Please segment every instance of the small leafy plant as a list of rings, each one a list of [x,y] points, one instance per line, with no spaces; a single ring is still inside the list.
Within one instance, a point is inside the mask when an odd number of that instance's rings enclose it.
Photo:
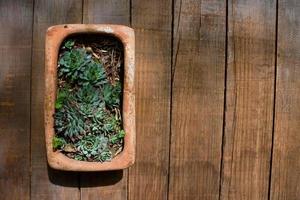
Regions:
[[[120,67],[123,63],[123,58],[121,45],[116,41],[104,38],[96,43],[80,39],[75,39],[71,38],[66,40],[61,48],[58,63],[58,86],[55,108],[54,120],[55,136],[52,141],[54,150],[60,151],[69,157],[77,160],[102,162],[109,161],[122,151],[125,132],[122,128],[122,121],[120,111],[122,86],[120,80]]]
[[[65,147],[63,146],[67,143],[66,142],[63,138],[56,137],[56,135],[53,139],[53,148],[57,149],[60,148]]]

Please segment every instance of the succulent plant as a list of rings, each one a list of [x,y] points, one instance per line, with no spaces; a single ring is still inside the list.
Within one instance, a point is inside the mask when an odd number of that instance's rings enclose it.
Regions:
[[[99,89],[96,88],[90,85],[85,85],[87,86],[82,86],[82,87],[78,89],[74,95],[74,96],[78,102],[89,104],[93,104],[91,105],[95,106],[99,105],[100,101],[100,93]]]
[[[94,85],[98,85],[96,86],[102,85],[107,82],[105,70],[103,66],[99,63],[95,61],[91,60],[85,67],[83,71],[79,74],[79,79],[78,84],[83,85],[87,85],[89,84]]]
[[[105,161],[111,158],[106,154],[111,154],[108,148],[108,138],[103,136],[104,135],[87,135],[77,142],[75,145],[79,153],[79,155],[86,157],[88,159],[92,158],[96,159],[100,161]]]
[[[122,140],[123,139],[125,135],[125,131],[124,130],[120,130],[119,132],[111,137],[110,140],[111,143],[114,144],[120,140]]]
[[[111,133],[119,130],[120,129],[120,125],[121,121],[113,115],[110,116],[106,118],[102,128],[105,133]]]
[[[78,136],[84,134],[87,127],[84,120],[74,106],[72,106],[68,101],[63,107],[54,114],[55,122],[55,129],[57,134],[61,134],[71,139],[71,140],[75,140]]]
[[[58,149],[63,148],[63,147],[66,143],[65,139],[60,137],[55,136],[55,138],[54,136],[52,141],[53,149]]]
[[[95,156],[95,159],[101,162],[108,161],[110,161],[112,158],[112,154],[110,150],[106,149],[106,150]]]
[[[108,115],[108,114],[105,107],[105,103],[100,99],[99,94],[100,96],[100,91],[96,89],[91,89],[88,85],[80,90],[74,95],[75,97],[76,104],[77,110],[84,119],[88,119],[89,123],[88,124],[90,128],[88,129],[94,132],[101,132],[101,127],[103,126],[104,120]]]
[[[92,117],[90,118],[91,122],[89,125],[89,130],[93,133],[102,133],[100,134],[106,133],[103,131],[103,127],[105,123],[105,119],[109,116],[109,114],[105,109],[105,104],[103,103],[101,103],[97,109],[95,111]]]
[[[121,86],[120,82],[117,82],[115,86],[114,86],[110,84],[105,84],[103,88],[103,98],[107,106],[111,108],[114,107],[116,107],[120,105],[121,91]]]
[[[75,48],[77,49],[72,49],[69,51],[64,52],[63,54],[59,60],[59,64],[58,73],[59,77],[63,76],[70,80],[71,84],[72,83],[79,78],[76,76],[78,76],[86,65],[90,62],[91,62],[91,55],[87,54],[85,50],[82,48]]]
[[[55,108],[58,109],[59,109],[64,105],[65,101],[69,99],[68,97],[70,96],[70,91],[69,93],[68,88],[62,88],[58,90],[57,95],[56,101],[55,104]]]
[[[64,44],[64,48],[68,49],[72,49],[75,43],[75,41],[73,40],[67,40]]]

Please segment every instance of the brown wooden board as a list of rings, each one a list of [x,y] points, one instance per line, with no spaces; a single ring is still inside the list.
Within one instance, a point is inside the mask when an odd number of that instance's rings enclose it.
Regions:
[[[117,24],[130,26],[130,0],[84,0],[84,4],[83,21],[84,23],[88,23]]]
[[[274,86],[275,69],[276,17],[276,1],[262,0],[249,1],[241,0],[236,1],[228,0],[228,52],[226,107],[223,164],[221,195],[221,199],[240,200],[254,200],[264,200],[268,198],[269,177],[272,139]]]
[[[274,143],[273,152],[271,195],[271,200],[298,200],[300,197],[300,141],[300,1],[294,0],[278,0],[278,34],[277,57],[277,78],[276,85],[275,122]]]
[[[122,200],[127,199],[127,190],[128,174],[127,170],[118,170],[120,171],[84,173],[81,173],[80,177],[81,195],[81,200],[94,200],[98,199],[105,200]],[[120,24],[130,26],[130,0],[84,0],[84,4],[83,23],[92,24]]]
[[[0,64],[0,200],[22,199],[26,200],[30,199],[30,77],[31,55],[32,24],[33,0],[18,0],[12,1],[0,0],[0,9]]]
[[[41,200],[54,199],[75,200],[80,199],[79,180],[78,173],[58,171],[47,167],[45,143],[44,130],[44,107],[43,103],[44,93],[44,62],[44,47],[46,30],[50,26],[65,23],[81,23],[82,17],[82,4],[81,0],[35,0],[34,14],[33,35],[32,71],[31,114],[31,163],[32,167],[31,186],[31,199]]]
[[[136,83],[137,145],[137,155],[135,165],[129,169],[129,199],[134,200],[140,200],[167,199],[168,174],[168,168],[170,116],[170,95],[171,89],[170,85],[171,75],[171,42],[172,20],[172,0],[132,0],[132,26],[135,30],[136,42]]]
[[[219,0],[208,1],[186,0],[181,1],[175,0],[174,27],[173,66],[172,108],[170,174],[169,199],[219,199],[219,186],[221,159],[223,117],[224,97],[225,62],[226,20],[226,5],[225,1]]]

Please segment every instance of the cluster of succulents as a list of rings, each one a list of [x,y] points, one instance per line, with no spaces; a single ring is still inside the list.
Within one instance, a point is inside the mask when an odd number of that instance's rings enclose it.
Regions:
[[[121,85],[119,77],[115,77],[113,81],[106,71],[105,67],[101,62],[101,56],[94,55],[93,50],[89,49],[83,45],[77,44],[75,40],[68,39],[62,47],[58,63],[58,88],[55,109],[54,120],[55,136],[53,139],[53,149],[62,152],[69,157],[77,160],[88,161],[98,161],[100,162],[109,161],[121,151],[125,132],[122,128],[122,122],[120,109],[121,97]],[[117,72],[121,69],[115,69]]]

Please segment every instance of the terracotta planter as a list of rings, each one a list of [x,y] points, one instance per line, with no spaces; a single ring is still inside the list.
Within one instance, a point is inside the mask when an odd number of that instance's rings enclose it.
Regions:
[[[96,171],[115,170],[127,168],[135,162],[135,145],[136,141],[135,136],[136,132],[135,127],[135,90],[134,75],[135,71],[134,58],[134,30],[128,27],[119,25],[94,25],[72,24],[68,24],[66,25],[59,25],[50,27],[47,31],[46,37],[45,62],[45,97],[44,101],[45,117],[45,136],[48,162],[50,167],[61,170],[76,171]],[[120,39],[123,44],[124,50],[124,67],[123,100],[122,110],[123,120],[123,128],[126,133],[124,140],[124,150],[109,162],[99,163],[101,162],[93,162],[79,161],[69,158],[62,153],[53,150],[52,141],[54,134],[55,136],[53,115],[55,112],[55,105],[57,85],[57,63],[60,46],[65,38],[73,34],[79,34],[84,33],[107,34],[112,35]]]

